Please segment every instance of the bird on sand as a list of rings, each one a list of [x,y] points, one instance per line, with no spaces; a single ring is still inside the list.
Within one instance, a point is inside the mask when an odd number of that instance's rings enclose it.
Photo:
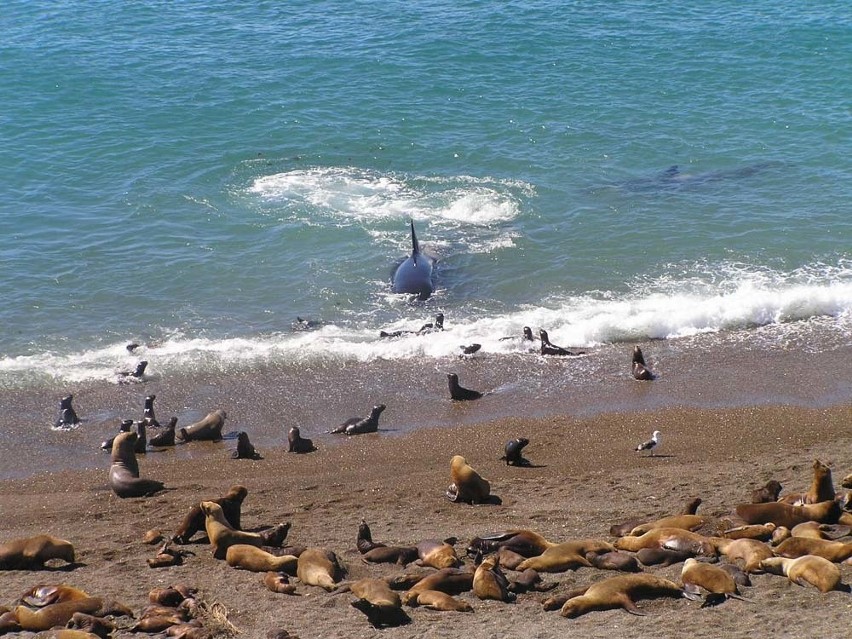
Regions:
[[[653,456],[655,451],[661,442],[661,434],[659,430],[655,430],[652,435],[650,440],[644,442],[638,445],[635,449],[635,451],[650,451],[650,455]]]

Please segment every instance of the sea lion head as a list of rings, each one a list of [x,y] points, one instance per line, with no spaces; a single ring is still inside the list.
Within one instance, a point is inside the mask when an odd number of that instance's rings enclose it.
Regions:
[[[114,438],[111,456],[112,462],[124,462],[130,457],[135,457],[135,447],[138,437],[137,432],[121,432]]]
[[[247,495],[247,489],[243,486],[239,485],[235,485],[230,488],[228,492],[225,496],[225,499],[232,501],[241,503]]]

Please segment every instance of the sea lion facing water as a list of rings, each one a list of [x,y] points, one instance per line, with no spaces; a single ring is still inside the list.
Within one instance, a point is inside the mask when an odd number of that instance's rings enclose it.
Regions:
[[[222,429],[227,416],[225,410],[219,409],[210,413],[203,419],[179,430],[179,436],[184,442],[205,440],[210,441],[218,441],[222,439]]]
[[[118,497],[123,498],[149,496],[164,489],[164,482],[148,479],[139,478],[139,469],[134,450],[136,445],[137,434],[132,432],[118,434],[114,441],[112,451],[112,461],[109,472],[109,482],[112,489]]]
[[[60,414],[54,425],[55,428],[66,428],[78,425],[81,421],[77,415],[72,405],[73,395],[69,394],[60,399]]]
[[[636,607],[635,600],[642,598],[667,597],[682,598],[684,593],[681,587],[669,580],[651,574],[632,574],[612,577],[593,584],[584,590],[581,595],[568,599],[561,608],[560,614],[565,617],[574,618],[592,611],[622,608],[633,614],[644,614]]]
[[[0,570],[34,570],[43,569],[47,561],[54,559],[61,559],[72,564],[76,561],[73,545],[69,542],[50,535],[40,534],[32,537],[13,539],[0,545]]]
[[[251,443],[247,433],[241,430],[238,434],[237,448],[232,454],[233,459],[246,459],[257,460],[262,459],[262,457]]]
[[[490,497],[490,483],[484,479],[471,467],[467,463],[464,457],[456,454],[451,460],[451,483],[446,492],[447,498],[454,502],[479,503],[488,502]]]
[[[119,428],[119,434],[122,433],[130,432],[133,425],[133,419],[126,419],[121,421]],[[115,436],[101,443],[101,449],[108,451],[112,451],[113,444],[115,440]]]
[[[641,381],[648,381],[653,380],[655,376],[646,364],[643,353],[640,347],[636,345],[633,350],[632,363],[632,374],[635,379]]]

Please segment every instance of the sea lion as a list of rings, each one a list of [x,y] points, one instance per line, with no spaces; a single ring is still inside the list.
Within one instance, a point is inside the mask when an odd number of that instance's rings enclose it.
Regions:
[[[91,596],[87,592],[75,587],[64,584],[42,584],[33,587],[24,592],[18,599],[18,603],[34,608],[40,608],[51,604],[87,598]]]
[[[389,588],[388,584],[381,579],[369,578],[363,578],[351,584],[350,591],[357,599],[352,602],[352,606],[364,613],[372,625],[377,628],[404,625],[410,623],[411,619],[402,608],[402,603],[398,594]]]
[[[164,431],[150,438],[148,443],[153,447],[163,447],[174,446],[176,434],[175,428],[178,420],[176,416],[172,416]]]
[[[765,524],[751,524],[727,529],[721,532],[721,536],[728,539],[741,539],[745,538],[752,539],[756,539],[764,542],[770,540],[774,533],[778,527],[773,523],[770,522]]]
[[[266,588],[272,592],[282,594],[296,594],[296,586],[290,583],[288,575],[282,572],[275,572],[271,571],[265,573],[262,579],[262,581]]]
[[[117,373],[119,383],[127,383],[133,381],[135,382],[143,379],[149,362],[146,360],[140,360],[132,371],[125,370],[119,371]]]
[[[125,419],[120,422],[118,434],[127,432],[131,432],[130,431],[133,425],[133,419]],[[112,448],[115,438],[115,436],[101,443],[101,449],[112,452]]]
[[[210,544],[213,550],[213,556],[217,559],[225,559],[228,547],[239,544],[253,545],[259,548],[264,545],[262,536],[260,534],[233,529],[225,518],[222,507],[215,502],[203,501],[200,506],[205,515],[205,527]]]
[[[474,573],[470,571],[456,568],[443,568],[422,578],[409,589],[403,596],[403,603],[410,606],[410,601],[416,598],[421,591],[436,590],[452,595],[468,591],[472,589]]]
[[[506,461],[506,465],[523,466],[529,466],[530,462],[523,457],[522,450],[530,443],[527,438],[520,437],[509,440],[505,445],[505,455],[499,459]]]
[[[398,546],[388,546],[384,544],[373,542],[370,530],[366,522],[362,519],[359,529],[356,545],[359,551],[363,555],[362,560],[366,563],[396,563],[400,565],[404,565],[417,559],[419,555],[417,547],[413,546],[402,547]]]
[[[225,410],[219,409],[210,413],[203,419],[179,430],[179,436],[184,442],[205,440],[210,441],[218,441],[222,439],[222,429],[227,416]]]
[[[609,532],[611,536],[618,537],[625,536],[633,529],[652,520],[648,517],[643,517],[639,518],[633,518],[618,524],[613,524],[610,528]],[[686,515],[695,515],[702,501],[701,497],[691,497],[685,504],[681,514]]]
[[[334,552],[322,548],[315,547],[307,549],[298,556],[296,576],[306,585],[318,586],[328,591],[334,590],[336,583],[341,577],[342,570]]]
[[[501,548],[494,553],[495,560],[500,567],[510,570],[516,570],[518,565],[519,565],[527,558],[520,554],[506,548]]]
[[[241,505],[247,495],[247,489],[242,486],[236,485],[231,487],[225,496],[217,499],[209,500],[217,504],[222,508],[223,514],[230,527],[236,530],[241,530]],[[206,517],[199,502],[191,507],[172,539],[178,544],[187,544],[195,533],[201,530],[205,530],[206,523]]]
[[[732,575],[727,571],[717,566],[703,562],[700,562],[693,558],[688,558],[684,563],[681,573],[681,580],[684,590],[687,594],[696,596],[700,594],[701,588],[709,593],[705,599],[704,607],[717,604],[730,597],[739,596],[738,587]]]
[[[624,572],[640,572],[641,569],[635,556],[617,550],[602,553],[596,552],[590,552],[585,554],[585,558],[593,567],[604,570],[610,570]]]
[[[532,330],[529,326],[524,326],[522,330],[522,335],[519,337],[515,335],[500,337],[499,341],[513,340],[518,339],[522,341],[534,341]]]
[[[760,564],[761,569],[772,574],[782,574],[788,577],[790,581],[802,586],[808,583],[814,586],[823,594],[840,588],[842,575],[838,565],[823,557],[811,555],[805,555],[794,559],[785,557],[773,557],[762,560]]]
[[[372,432],[377,432],[379,417],[386,408],[385,404],[380,404],[373,407],[369,417],[365,418],[357,417],[352,417],[348,419],[328,432],[331,434],[347,434],[351,435]]]
[[[228,547],[224,558],[229,566],[253,572],[287,572],[294,575],[298,558],[290,555],[277,556],[263,550],[257,546],[244,544],[236,544]]]
[[[144,420],[136,423],[136,429],[137,439],[134,447],[134,451],[137,455],[142,454],[146,454],[147,450],[147,429]]]
[[[567,600],[561,608],[560,614],[565,617],[574,618],[592,611],[622,608],[631,613],[639,615],[644,614],[636,607],[635,600],[642,598],[667,597],[679,598],[683,596],[683,589],[673,582],[658,576],[644,574],[621,575],[605,579],[590,586],[580,595]]]
[[[647,367],[642,350],[638,345],[635,345],[633,350],[631,371],[634,379],[641,381],[648,381],[652,380],[656,377],[651,370]]]
[[[770,538],[769,543],[773,546],[777,546],[785,540],[792,536],[791,530],[789,528],[782,526],[777,526],[773,532]]]
[[[532,591],[541,592],[545,592],[551,590],[557,586],[559,582],[544,582],[538,572],[532,569],[528,569],[516,575],[512,576],[509,580],[509,591],[520,594]]]
[[[735,564],[729,563],[719,563],[718,566],[730,574],[738,586],[751,586],[752,584],[748,573]]]
[[[432,610],[458,612],[473,612],[472,606],[467,602],[456,598],[447,593],[436,590],[421,590],[408,597],[405,603],[410,606],[423,606]]]
[[[852,489],[852,473],[850,473],[850,474],[844,477],[841,481],[841,486],[845,488],[849,488]]]
[[[796,558],[806,555],[814,555],[822,557],[836,563],[843,562],[852,557],[852,542],[848,543],[803,537],[791,536],[776,547],[775,551],[777,555],[789,558]]]
[[[538,533],[524,529],[518,529],[495,534],[472,538],[467,551],[468,556],[480,552],[484,554],[500,549],[505,549],[516,553],[526,558],[538,556],[557,544],[546,539]]]
[[[453,401],[470,401],[478,399],[482,397],[484,394],[478,391],[462,387],[458,381],[458,375],[455,373],[447,373],[450,396]]]
[[[752,539],[738,539],[734,540],[717,537],[710,537],[709,541],[718,552],[723,555],[731,562],[743,561],[743,569],[748,573],[759,572],[761,560],[775,555],[772,549],[765,543]]]
[[[142,422],[149,426],[159,428],[160,425],[155,416],[154,407],[154,400],[156,399],[156,395],[150,394],[146,396],[144,401]]]
[[[791,530],[791,536],[796,537],[808,537],[818,539],[831,540],[835,540],[849,535],[852,530],[849,526],[825,524],[811,521],[799,524]]]
[[[30,537],[13,539],[0,545],[0,570],[37,570],[44,569],[46,562],[55,559],[60,559],[71,564],[75,564],[75,553],[73,545],[68,541],[46,534],[40,534]]]
[[[456,538],[449,538],[443,541],[431,539],[422,541],[417,544],[417,552],[419,557],[417,564],[421,566],[432,567],[439,569],[459,566],[461,561],[456,552],[454,546],[456,542]]]
[[[642,565],[647,566],[657,565],[665,567],[685,561],[686,559],[694,556],[693,552],[686,550],[672,550],[667,548],[653,547],[640,549],[636,554],[636,558]]]
[[[763,487],[753,490],[751,498],[751,503],[763,503],[774,502],[778,500],[778,497],[782,489],[782,485],[776,480],[769,480]]]
[[[504,573],[500,569],[493,557],[488,557],[483,560],[477,568],[474,574],[473,581],[473,592],[475,596],[482,600],[494,600],[506,602],[513,602],[517,599],[515,593],[510,591],[510,584]]]
[[[694,555],[715,556],[715,551],[708,538],[687,530],[676,528],[655,528],[642,535],[622,537],[615,541],[614,545],[617,549],[635,552],[643,548],[665,548],[675,550],[681,550],[690,552]]]
[[[539,333],[541,342],[540,353],[544,356],[574,356],[583,355],[584,351],[574,351],[555,345],[550,342],[548,334],[546,330],[540,328]]]
[[[113,443],[109,476],[109,483],[114,493],[120,498],[141,497],[150,496],[164,489],[164,485],[161,481],[140,478],[138,463],[136,459],[135,447],[137,439],[137,434],[132,432],[118,434]]]
[[[630,536],[640,536],[651,530],[658,528],[678,528],[693,531],[703,526],[705,522],[705,518],[697,515],[677,515],[663,518],[635,526],[628,534]]]
[[[782,496],[779,501],[795,505],[810,504],[814,504],[835,499],[835,492],[830,468],[820,461],[815,459],[813,465],[813,478],[808,491],[802,494],[796,493]]]
[[[490,483],[479,475],[472,467],[468,465],[464,457],[456,454],[451,460],[450,474],[451,478],[451,483],[446,492],[447,499],[454,502],[477,503],[484,503],[489,501],[490,493]]]
[[[460,350],[462,351],[462,355],[459,357],[472,355],[476,353],[481,350],[482,346],[478,343],[473,343],[468,345],[460,345]]]
[[[28,607],[19,605],[14,610],[17,621],[23,630],[34,632],[46,631],[56,626],[65,626],[76,611],[91,614],[100,610],[103,602],[102,598],[92,597],[83,598],[54,603],[35,610]]]
[[[575,569],[582,566],[591,567],[592,565],[586,558],[587,553],[597,553],[610,552],[616,549],[612,544],[601,540],[593,539],[582,539],[565,542],[549,547],[540,555],[529,558],[517,566],[517,571],[523,571],[531,568],[539,572],[561,572]]]
[[[116,625],[108,619],[81,612],[75,612],[67,623],[66,628],[80,632],[80,637],[90,637],[105,638],[110,636],[116,629]],[[68,639],[72,639],[69,634]],[[65,639],[64,636],[60,639]]]
[[[431,257],[422,253],[416,235],[412,219],[410,223],[412,247],[411,254],[396,268],[392,278],[392,293],[398,293],[417,294],[420,300],[426,300],[432,295],[434,288],[432,280],[433,268],[435,260]]]
[[[232,458],[237,459],[243,459],[260,460],[262,457],[251,443],[249,439],[248,434],[244,431],[240,431],[238,434],[237,448],[232,454]]]
[[[69,394],[61,398],[60,403],[60,414],[54,425],[56,429],[73,427],[77,425],[81,422],[72,405],[73,395]]]
[[[312,452],[317,450],[311,439],[301,437],[299,426],[293,426],[288,433],[288,452],[302,454]]]
[[[736,507],[736,514],[749,524],[758,524],[771,522],[791,529],[797,525],[806,521],[817,521],[823,523],[836,523],[840,514],[840,506],[833,500],[812,504],[804,504],[800,506],[795,506],[779,502],[751,504],[741,504]]]

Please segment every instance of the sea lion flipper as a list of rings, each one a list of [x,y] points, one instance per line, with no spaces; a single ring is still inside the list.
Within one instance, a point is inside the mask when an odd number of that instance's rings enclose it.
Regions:
[[[630,598],[625,596],[623,604],[624,609],[629,613],[638,616],[647,616],[648,613],[644,612],[639,608],[636,605]]]

